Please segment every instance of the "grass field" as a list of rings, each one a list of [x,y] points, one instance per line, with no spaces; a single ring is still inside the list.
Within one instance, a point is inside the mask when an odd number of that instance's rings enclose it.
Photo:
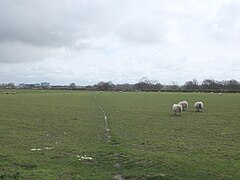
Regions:
[[[224,94],[220,97],[216,94],[200,93],[103,93],[73,91],[73,93],[66,91],[46,91],[42,94],[39,90],[31,91],[20,91],[15,95],[6,95],[0,94],[0,179],[136,179],[240,179],[240,94]],[[173,104],[186,99],[191,107],[179,117],[172,114],[171,108]],[[201,113],[194,110],[193,105],[197,101],[203,101],[206,109]],[[90,157],[94,159],[81,159],[81,156]],[[32,150],[38,148],[42,150]]]

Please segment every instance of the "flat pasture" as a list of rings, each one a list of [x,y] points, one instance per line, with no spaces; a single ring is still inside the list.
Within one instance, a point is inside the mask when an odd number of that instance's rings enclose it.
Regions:
[[[141,92],[137,93],[133,92],[102,92],[69,91],[35,90],[18,90],[17,94],[1,94],[4,90],[0,90],[0,179],[240,179],[240,94],[225,93],[220,96],[216,93],[175,93],[157,92],[153,93]],[[179,116],[172,115],[172,105],[183,100],[188,101],[190,107]],[[193,106],[196,101],[203,101],[205,108],[203,112],[196,112]]]

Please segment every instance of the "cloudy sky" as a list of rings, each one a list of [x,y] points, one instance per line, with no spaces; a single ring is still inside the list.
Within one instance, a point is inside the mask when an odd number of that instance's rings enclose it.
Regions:
[[[0,0],[0,82],[29,83],[47,81],[53,84],[67,84],[74,82],[79,85],[93,84],[102,81],[111,81],[115,83],[134,83],[143,77],[157,80],[163,84],[171,84],[174,80],[178,85],[195,78],[200,81],[207,78],[212,78],[216,80],[240,79],[240,1],[236,0],[109,0]]]

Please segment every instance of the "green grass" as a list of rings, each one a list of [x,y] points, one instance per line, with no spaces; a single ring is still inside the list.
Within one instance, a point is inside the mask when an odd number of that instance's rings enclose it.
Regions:
[[[4,95],[0,91],[0,179],[113,179],[117,175],[126,179],[240,179],[240,94],[224,94],[220,97],[216,94],[200,93],[109,93],[82,92],[78,91],[71,93],[67,91],[46,91],[42,94],[39,90],[31,91],[20,90],[16,95]],[[187,100],[190,105],[188,110],[179,116],[173,116],[171,109],[172,105],[182,100]],[[203,101],[206,109],[201,113],[194,110],[193,105],[197,101]],[[102,106],[106,114],[110,132],[105,131],[104,114],[99,106]],[[92,160],[78,160],[77,155],[86,155],[94,158]],[[32,148],[43,148],[52,146],[55,149],[39,151],[31,151]]]

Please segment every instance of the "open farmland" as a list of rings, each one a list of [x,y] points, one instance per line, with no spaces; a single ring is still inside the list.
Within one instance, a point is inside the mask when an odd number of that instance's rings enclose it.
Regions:
[[[8,94],[4,95],[0,91],[0,179],[115,179],[236,179],[240,179],[240,94],[224,94],[218,97],[218,94],[202,93],[114,93],[107,92],[99,93],[94,92],[66,91],[29,91],[20,91],[15,95]],[[186,99],[189,103],[189,109],[180,116],[172,116],[172,105]],[[204,101],[205,107],[203,112],[196,112],[192,105],[197,101]]]

